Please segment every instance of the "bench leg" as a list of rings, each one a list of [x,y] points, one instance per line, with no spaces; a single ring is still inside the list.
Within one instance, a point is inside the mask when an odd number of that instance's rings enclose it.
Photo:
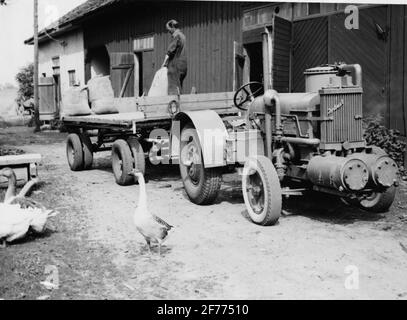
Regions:
[[[27,168],[27,181],[30,181],[31,180],[30,165],[29,163],[26,168]]]

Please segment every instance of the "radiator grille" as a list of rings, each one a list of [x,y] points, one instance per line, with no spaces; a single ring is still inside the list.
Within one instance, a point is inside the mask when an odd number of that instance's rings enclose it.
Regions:
[[[322,119],[321,126],[321,147],[327,149],[337,149],[339,144],[346,142],[353,143],[360,143],[364,141],[363,137],[362,120],[362,96],[363,90],[356,86],[355,88],[325,89],[320,90],[321,102],[321,115]]]

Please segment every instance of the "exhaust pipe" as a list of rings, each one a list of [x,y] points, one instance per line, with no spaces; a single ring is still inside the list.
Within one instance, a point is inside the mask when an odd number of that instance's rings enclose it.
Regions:
[[[271,108],[274,104],[275,110],[275,123],[276,137],[278,141],[280,141],[283,133],[282,129],[281,120],[281,108],[279,96],[277,91],[273,90],[267,90],[264,94],[263,99],[265,106],[265,119],[266,141],[266,146],[265,150],[266,152],[266,156],[272,159],[272,153],[271,149],[272,139],[272,128],[271,124],[272,112]]]
[[[356,86],[362,87],[362,69],[360,65],[358,64],[343,64],[338,66],[339,72],[340,73],[344,71],[345,72],[351,72],[353,71],[355,75],[354,81]]]

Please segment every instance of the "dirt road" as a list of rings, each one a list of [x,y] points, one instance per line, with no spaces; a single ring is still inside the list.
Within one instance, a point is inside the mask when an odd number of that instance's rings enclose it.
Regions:
[[[138,186],[120,187],[115,184],[111,170],[109,153],[97,154],[93,170],[82,172],[70,172],[65,157],[64,134],[52,132],[35,135],[25,128],[12,128],[0,132],[0,145],[14,146],[29,152],[38,152],[44,156],[39,173],[43,182],[32,196],[52,208],[56,208],[62,213],[50,223],[48,231],[41,238],[33,236],[0,251],[0,298],[7,299],[127,299],[378,299],[407,299],[407,184],[403,181],[391,212],[383,215],[372,215],[345,206],[334,198],[317,194],[304,198],[292,198],[284,203],[287,214],[274,227],[259,227],[249,222],[245,210],[238,176],[227,175],[216,204],[204,207],[197,206],[188,201],[180,180],[177,168],[165,166],[149,168],[147,189],[150,209],[176,227],[167,241],[161,258],[149,255],[143,239],[132,226],[132,217],[138,197]],[[46,280],[49,268],[57,270],[59,289],[49,291],[39,283]]]

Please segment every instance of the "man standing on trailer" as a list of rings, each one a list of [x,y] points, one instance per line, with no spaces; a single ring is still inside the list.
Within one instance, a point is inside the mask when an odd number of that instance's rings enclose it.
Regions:
[[[166,56],[164,62],[162,66],[168,68],[168,95],[175,95],[182,92],[182,88],[183,82],[187,74],[187,61],[186,54],[185,50],[186,38],[179,28],[179,23],[175,20],[171,20],[166,23],[166,28],[171,35],[172,36],[172,40],[168,48]]]

